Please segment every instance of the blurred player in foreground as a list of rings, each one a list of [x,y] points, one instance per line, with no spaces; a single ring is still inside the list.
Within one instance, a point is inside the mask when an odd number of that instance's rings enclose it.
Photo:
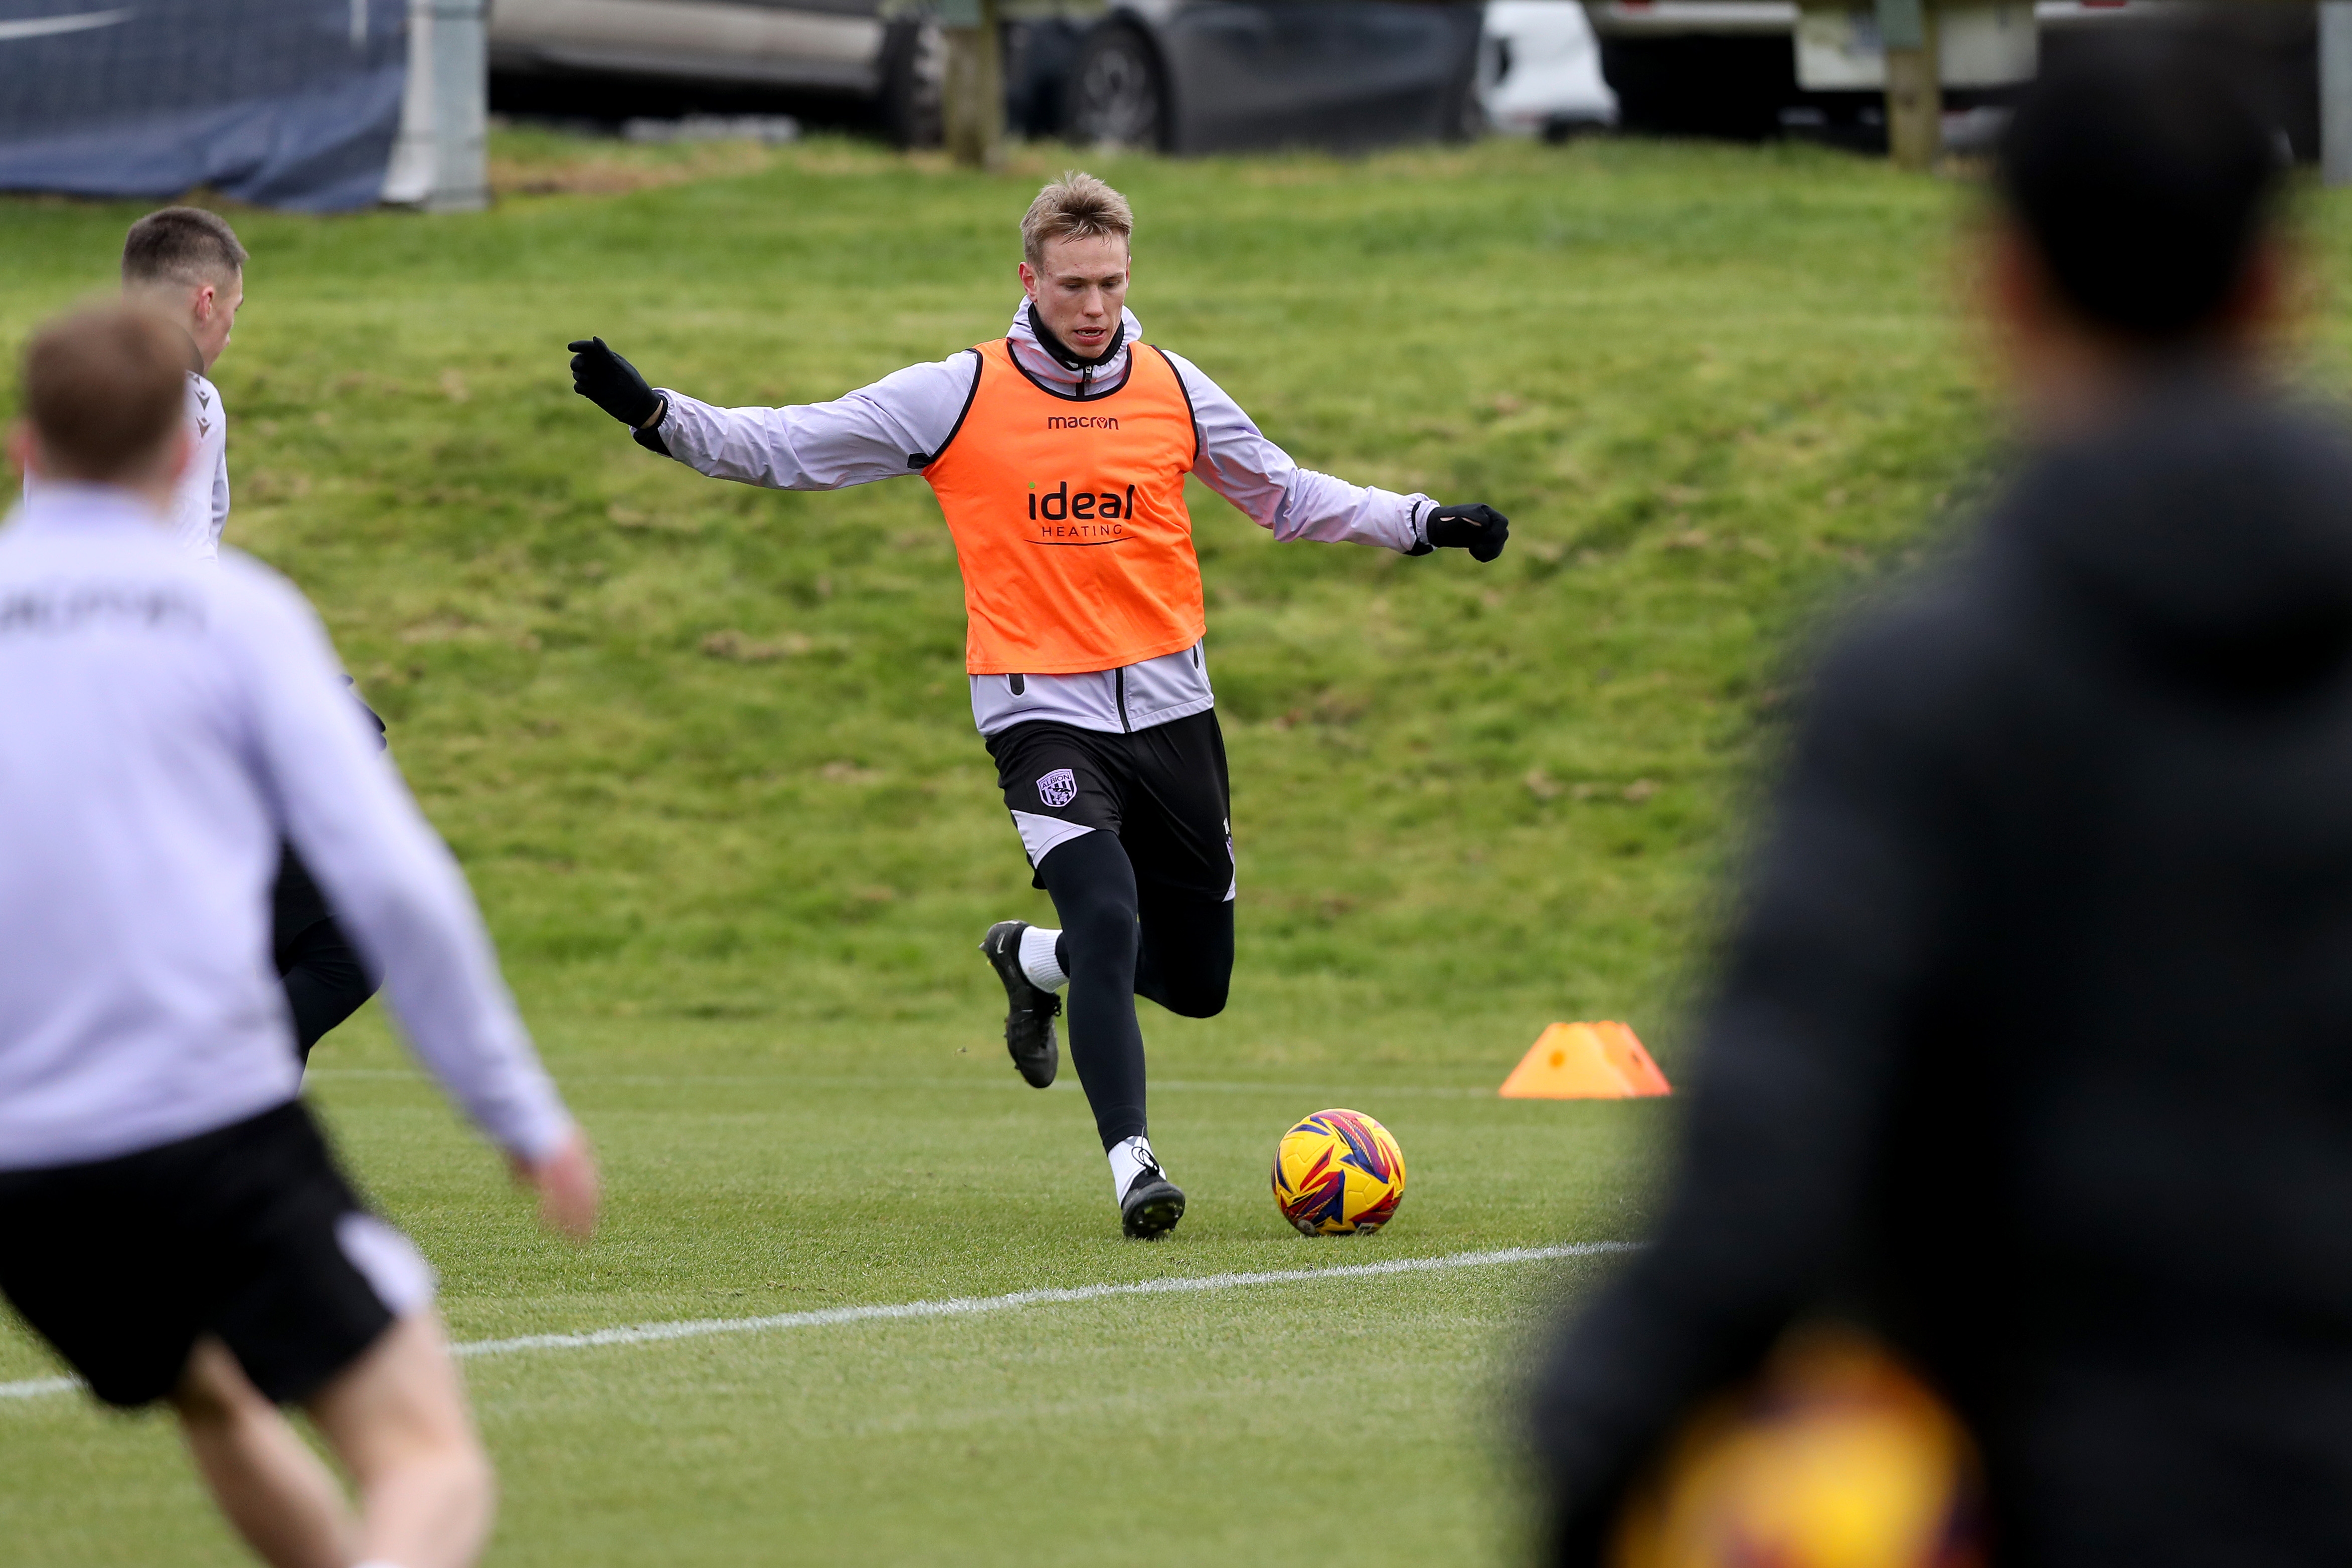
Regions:
[[[121,262],[125,296],[184,329],[194,362],[188,371],[184,418],[193,448],[190,461],[174,491],[168,524],[173,539],[197,559],[215,560],[231,505],[226,454],[226,411],[208,373],[226,348],[245,294],[246,250],[225,218],[204,209],[183,206],[152,212],[132,224],[126,235]],[[377,988],[298,854],[285,850],[273,889],[273,956],[292,1011],[297,1049],[306,1061],[315,1043],[364,1004]],[[362,705],[362,711],[381,737],[382,722]]]
[[[239,556],[202,563],[170,533],[173,491],[186,465],[186,343],[173,324],[121,305],[48,326],[30,344],[11,455],[37,483],[0,537],[0,812],[8,847],[0,856],[0,1291],[110,1406],[170,1401],[213,1495],[257,1553],[283,1568],[454,1568],[475,1559],[492,1517],[492,1482],[435,1312],[431,1271],[409,1242],[355,1197],[300,1102],[288,1007],[269,966],[268,896],[282,839],[299,845],[389,979],[395,1008],[420,1054],[540,1193],[548,1223],[584,1240],[598,1207],[593,1164],[515,1016],[461,874],[376,750],[314,615],[284,581]],[[276,1407],[300,1405],[356,1480],[359,1515]]]
[[[1362,487],[1297,466],[1195,364],[1144,341],[1127,299],[1134,219],[1122,195],[1081,172],[1045,186],[1023,219],[1022,302],[1004,338],[898,372],[831,403],[724,410],[648,383],[599,339],[572,343],[576,390],[635,429],[637,441],[710,476],[785,489],[829,490],[919,472],[932,486],[954,538],[966,592],[970,700],[1036,881],[1053,898],[1063,930],[1001,921],[982,946],[1007,992],[1006,1044],[1024,1080],[1042,1089],[1056,1077],[1058,988],[1070,985],[1071,1052],[1097,1123],[1126,1234],[1155,1238],[1181,1218],[1185,1196],[1161,1171],[1147,1137],[1144,1049],[1133,1003],[1141,995],[1184,1017],[1209,1018],[1223,1009],[1234,959],[1234,871],[1225,755],[1205,661],[1203,593],[1183,491],[1191,473],[1280,539],[1352,541],[1415,555],[1457,547],[1487,562],[1504,549],[1508,520],[1493,509]]]
[[[1622,1500],[1694,1407],[1751,1371],[1796,1316],[1827,1303],[1861,1313],[1952,1403],[1981,1449],[1992,1561],[2053,1568],[2352,1563],[2352,447],[2338,419],[2285,400],[2269,363],[2286,310],[2274,133],[2242,92],[2221,40],[2170,33],[2125,39],[2043,79],[2019,108],[2000,153],[1985,245],[1988,298],[2027,450],[1967,553],[1844,633],[1819,672],[1714,1006],[1672,1193],[1657,1236],[1559,1343],[1538,1385],[1534,1428],[1559,1563],[1607,1562]]]

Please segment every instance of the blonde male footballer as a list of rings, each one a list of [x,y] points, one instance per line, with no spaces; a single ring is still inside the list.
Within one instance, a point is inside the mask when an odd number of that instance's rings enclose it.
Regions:
[[[1023,220],[1022,300],[1005,337],[896,373],[830,403],[723,409],[648,383],[599,338],[571,343],[575,390],[634,429],[636,441],[711,476],[789,490],[827,490],[919,473],[935,490],[958,550],[968,611],[967,665],[973,714],[1035,877],[1063,921],[1058,932],[1008,920],[991,927],[982,946],[1007,991],[1006,1045],[1024,1079],[1042,1089],[1059,1069],[1054,1021],[1067,984],[1071,1053],[1097,1124],[1126,1235],[1154,1239],[1179,1223],[1185,1197],[1160,1168],[1148,1140],[1143,1042],[1133,998],[1145,996],[1181,1017],[1211,1018],[1224,1007],[1234,956],[1234,873],[1226,761],[1203,650],[1204,602],[1182,486],[1192,474],[1279,539],[1362,542],[1412,555],[1456,547],[1489,562],[1504,549],[1508,522],[1498,511],[1354,486],[1297,466],[1193,363],[1145,340],[1127,308],[1134,220],[1128,201],[1097,178],[1074,172],[1041,190]]]

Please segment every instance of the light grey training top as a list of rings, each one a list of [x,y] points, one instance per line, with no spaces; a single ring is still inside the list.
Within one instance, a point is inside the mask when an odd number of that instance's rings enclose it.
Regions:
[[[793,491],[830,490],[913,474],[946,445],[961,422],[979,371],[978,356],[965,350],[942,361],[911,366],[833,402],[799,406],[719,408],[665,388],[659,434],[670,455],[709,476]],[[1361,543],[1407,552],[1423,542],[1431,497],[1358,486],[1302,467],[1265,437],[1234,400],[1182,356],[1170,353],[1199,428],[1201,450],[1195,473],[1206,485],[1278,539]],[[1202,649],[1197,646],[1117,671],[1021,677],[970,676],[974,721],[984,735],[1033,720],[1052,720],[1096,731],[1126,732],[1171,722],[1214,706]],[[1103,365],[1072,370],[1040,342],[1024,299],[1007,331],[1013,354],[1033,380],[1076,401],[1109,394],[1124,384],[1140,323],[1123,311],[1121,348]]]
[[[270,893],[282,838],[293,841],[361,951],[386,979],[387,995],[416,1051],[477,1123],[509,1152],[537,1158],[561,1144],[572,1124],[520,1023],[462,874],[365,727],[315,615],[289,583],[233,549],[214,562],[192,557],[140,497],[122,489],[48,482],[0,527],[0,1170],[99,1160],[201,1134],[293,1100],[302,1074],[287,1003],[271,959]]]
[[[184,549],[209,559],[216,557],[231,503],[226,453],[226,413],[217,387],[204,375],[192,371],[188,377],[184,422],[194,451],[176,490],[170,522],[173,536]]]

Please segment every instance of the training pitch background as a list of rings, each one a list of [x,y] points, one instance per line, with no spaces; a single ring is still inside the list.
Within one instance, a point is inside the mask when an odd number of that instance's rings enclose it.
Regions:
[[[483,216],[312,219],[241,212],[250,299],[217,374],[231,419],[232,539],[288,570],[318,601],[414,787],[471,873],[526,1016],[607,1163],[609,1219],[586,1253],[542,1238],[489,1154],[408,1067],[375,1008],[321,1046],[310,1085],[358,1177],[441,1269],[453,1335],[469,1341],[1625,1239],[1643,1231],[1670,1105],[1496,1102],[1490,1092],[1548,1021],[1622,1016],[1681,1074],[1707,944],[1778,736],[1801,696],[1802,628],[1948,537],[1997,471],[2000,435],[1955,255],[1977,192],[1811,149],[1504,144],[1361,160],[1090,161],[1139,211],[1134,306],[1150,337],[1193,357],[1305,465],[1514,517],[1499,564],[1271,541],[1197,485],[1192,490],[1234,785],[1241,955],[1228,1012],[1189,1023],[1144,1004],[1157,1145],[1192,1205],[1172,1242],[1122,1243],[1082,1095],[1021,1087],[997,1038],[1002,995],[973,946],[995,918],[1045,920],[967,716],[954,558],[929,493],[916,478],[831,496],[782,496],[710,482],[642,451],[568,388],[563,342],[600,332],[655,378],[717,402],[815,401],[1003,331],[1015,300],[1016,219],[1058,152],[984,178],[844,142],[635,149],[509,131],[493,145],[505,200]],[[474,1358],[467,1371],[506,1490],[494,1563],[1215,1564],[1338,1554],[1362,1564],[1506,1562],[1517,1548],[1509,1400],[1515,1357],[1554,1282],[1580,1290],[1610,1262],[1590,1255],[1069,1300]],[[59,1394],[0,1402],[0,1556],[14,1567],[240,1561],[159,1418],[120,1418]],[[1334,1103],[1385,1120],[1412,1166],[1400,1218],[1370,1242],[1305,1242],[1272,1209],[1265,1173],[1284,1126]],[[0,202],[0,348],[110,278],[130,206]],[[13,1322],[0,1328],[0,1384],[56,1375],[55,1364]],[[2321,277],[2347,248],[2342,204],[2314,197],[2305,222]],[[2344,382],[2340,316],[2316,298],[2315,381]]]

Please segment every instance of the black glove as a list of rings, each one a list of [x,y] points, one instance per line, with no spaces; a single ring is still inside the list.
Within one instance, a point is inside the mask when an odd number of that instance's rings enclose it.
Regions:
[[[1435,507],[1427,517],[1423,531],[1429,546],[1435,548],[1460,548],[1467,549],[1475,559],[1482,563],[1491,562],[1501,554],[1508,538],[1508,517],[1483,503]]]
[[[643,428],[661,408],[661,400],[635,369],[597,337],[568,343],[575,392],[633,429]]]

